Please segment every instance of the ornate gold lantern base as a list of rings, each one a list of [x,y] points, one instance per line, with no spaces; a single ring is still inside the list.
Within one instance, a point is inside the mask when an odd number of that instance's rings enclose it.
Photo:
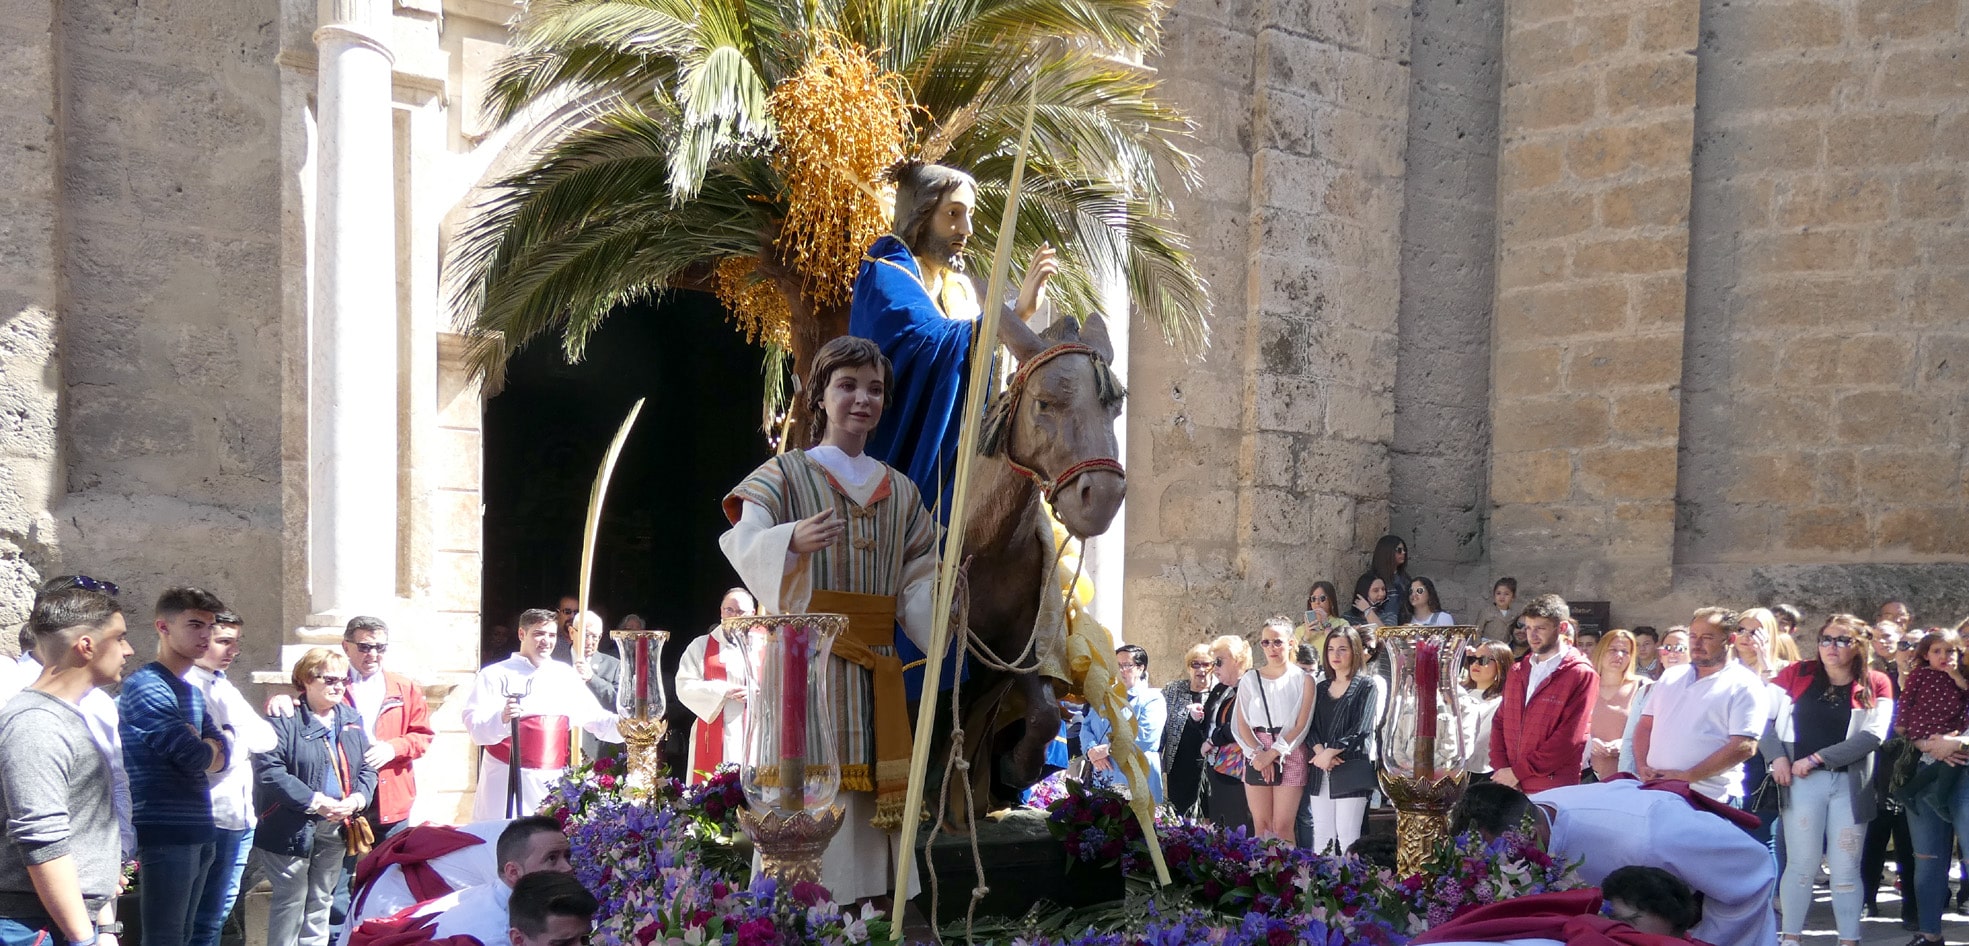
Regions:
[[[1457,772],[1434,781],[1425,778],[1392,776],[1383,771],[1381,778],[1383,789],[1397,810],[1397,872],[1404,876],[1421,871],[1425,864],[1449,838],[1448,827],[1450,813],[1461,798],[1467,781],[1466,773]]]
[[[784,887],[801,882],[819,883],[823,852],[844,821],[844,809],[837,804],[819,812],[774,810],[762,816],[747,808],[739,812],[741,825],[751,839],[760,856],[761,872]]]
[[[618,726],[626,745],[627,786],[630,790],[639,793],[649,791],[655,783],[660,765],[660,747],[667,730],[667,720],[662,718],[644,719],[621,717]]]

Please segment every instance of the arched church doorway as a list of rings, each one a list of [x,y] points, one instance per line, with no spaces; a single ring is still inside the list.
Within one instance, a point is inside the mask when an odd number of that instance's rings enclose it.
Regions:
[[[505,388],[487,403],[484,418],[484,539],[481,654],[488,664],[513,652],[515,618],[525,608],[554,608],[560,596],[576,591],[583,523],[595,474],[616,429],[637,397],[648,398],[614,473],[597,543],[590,604],[612,627],[631,612],[674,635],[664,654],[672,671],[685,642],[715,622],[721,592],[737,581],[716,543],[726,524],[718,504],[724,494],[769,455],[760,427],[762,353],[733,329],[719,303],[709,294],[677,290],[661,300],[618,309],[592,337],[582,363],[568,366],[554,341],[540,340],[512,358]]]

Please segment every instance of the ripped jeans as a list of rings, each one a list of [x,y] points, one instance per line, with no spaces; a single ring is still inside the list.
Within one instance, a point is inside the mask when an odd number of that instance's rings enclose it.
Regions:
[[[1959,779],[1951,800],[1953,824],[1941,817],[1926,798],[1909,807],[1907,815],[1915,853],[1915,884],[1921,932],[1930,936],[1940,937],[1942,913],[1949,902],[1949,875],[1953,846],[1959,834],[1965,843],[1969,843],[1969,779]]]
[[[1781,932],[1788,937],[1801,935],[1812,900],[1812,886],[1822,859],[1828,865],[1834,914],[1839,940],[1859,941],[1863,899],[1860,881],[1865,825],[1855,820],[1848,772],[1815,770],[1805,777],[1794,779],[1789,790],[1789,806],[1783,809],[1781,821],[1787,853],[1786,867],[1780,882]]]

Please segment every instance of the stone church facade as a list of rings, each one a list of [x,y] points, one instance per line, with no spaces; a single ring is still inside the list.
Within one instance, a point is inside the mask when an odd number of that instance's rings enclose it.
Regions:
[[[1611,605],[1616,623],[1673,623],[1697,603],[1790,600],[1817,614],[1903,596],[1932,621],[1969,614],[1969,205],[1969,5],[1957,0],[1430,0],[1183,0],[1171,7],[1159,69],[1168,95],[1198,120],[1204,184],[1179,202],[1216,302],[1211,349],[1186,358],[1143,330],[1131,335],[1123,629],[1167,663],[1189,642],[1297,609],[1313,579],[1350,583],[1379,534],[1399,532],[1459,613],[1497,576]],[[517,6],[498,0],[13,0],[1,19],[0,374],[0,622],[19,622],[41,576],[76,570],[117,580],[139,615],[165,584],[196,580],[227,598],[249,621],[248,665],[270,671],[359,611],[381,613],[402,630],[391,663],[424,679],[455,732],[454,688],[479,664],[481,396],[463,370],[441,260],[478,187],[527,145],[479,121],[479,95]],[[458,811],[470,747],[453,737],[426,764],[430,817]]]

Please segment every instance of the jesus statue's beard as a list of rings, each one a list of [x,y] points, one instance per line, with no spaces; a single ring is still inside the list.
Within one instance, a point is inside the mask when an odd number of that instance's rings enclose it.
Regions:
[[[934,260],[947,270],[958,273],[965,273],[965,262],[961,250],[955,248],[950,241],[926,236],[925,245],[917,254],[919,258]]]

